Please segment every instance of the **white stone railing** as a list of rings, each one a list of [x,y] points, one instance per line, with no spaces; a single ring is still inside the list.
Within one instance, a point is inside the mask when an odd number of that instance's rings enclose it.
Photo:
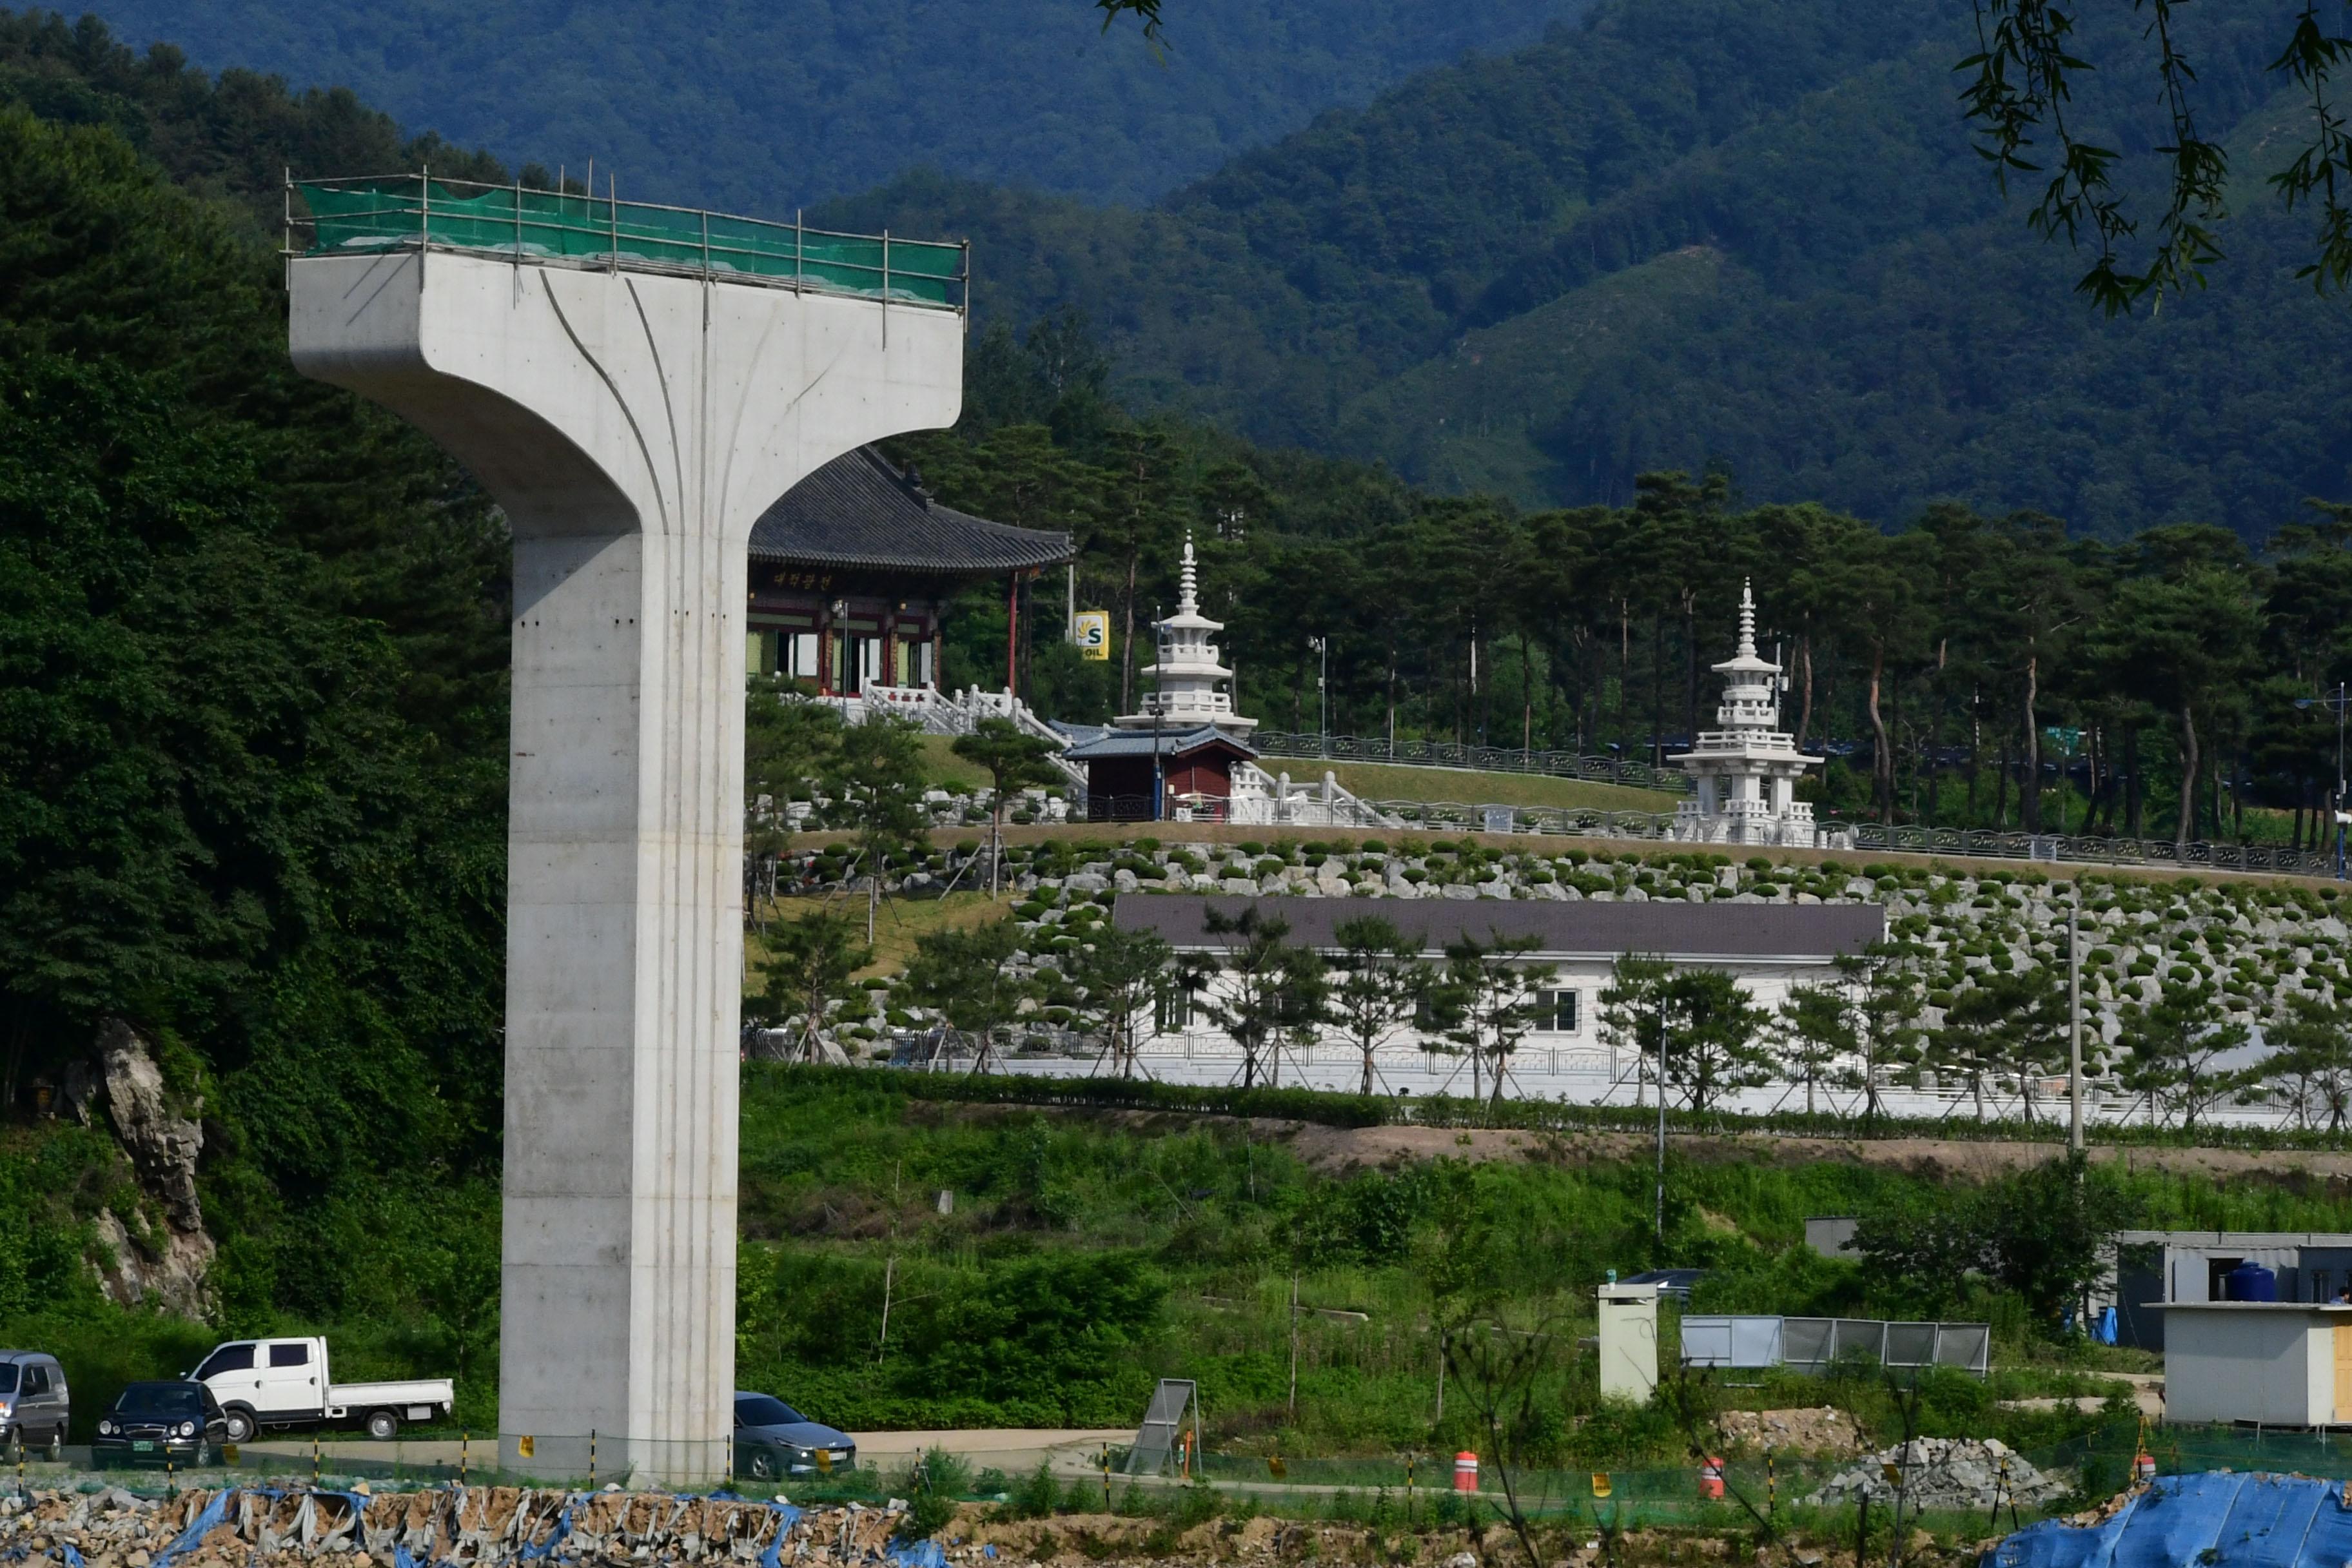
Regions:
[[[1293,783],[1286,773],[1276,776],[1253,763],[1238,763],[1231,772],[1232,791],[1227,819],[1238,825],[1270,826],[1393,827],[1401,826],[1401,819],[1385,814],[1339,786],[1328,769],[1318,783]]]
[[[1026,704],[1009,693],[966,689],[950,696],[928,686],[901,687],[867,683],[859,694],[819,696],[803,699],[835,708],[842,713],[845,722],[857,723],[877,712],[901,717],[918,724],[925,732],[953,737],[973,732],[980,720],[992,717],[1010,720],[1024,732],[1050,742],[1055,750],[1051,761],[1072,784],[1085,784],[1084,771],[1059,756],[1068,744],[1068,739],[1040,719]]]

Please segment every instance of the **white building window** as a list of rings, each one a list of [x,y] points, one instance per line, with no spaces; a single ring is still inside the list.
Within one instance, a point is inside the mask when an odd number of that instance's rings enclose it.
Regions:
[[[1154,1031],[1160,1035],[1181,1034],[1192,1027],[1194,1015],[1194,997],[1192,992],[1181,985],[1170,984],[1159,988],[1155,994],[1154,1014]]]
[[[1540,1034],[1573,1034],[1578,1032],[1580,1022],[1580,991],[1559,989],[1539,991],[1535,994],[1536,1020],[1532,1031]]]

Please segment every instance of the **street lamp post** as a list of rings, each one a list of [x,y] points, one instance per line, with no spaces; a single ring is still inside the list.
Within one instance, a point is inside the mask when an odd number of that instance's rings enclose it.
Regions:
[[[1319,656],[1318,679],[1318,755],[1328,757],[1328,636],[1311,636],[1307,638],[1307,647]]]

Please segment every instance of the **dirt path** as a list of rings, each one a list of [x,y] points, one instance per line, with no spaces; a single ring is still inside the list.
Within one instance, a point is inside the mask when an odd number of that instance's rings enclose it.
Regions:
[[[1180,1126],[1244,1129],[1256,1141],[1284,1144],[1316,1169],[1334,1173],[1446,1158],[1477,1162],[1522,1160],[1571,1165],[1613,1163],[1647,1158],[1655,1145],[1648,1135],[1612,1131],[1559,1133],[1514,1130],[1469,1130],[1399,1126],[1346,1128],[1287,1120],[1145,1110],[1078,1110],[1014,1106],[952,1106],[935,1104],[925,1109],[958,1119],[990,1121],[1015,1115],[1076,1117],[1139,1131],[1171,1130]],[[1682,1159],[1794,1165],[1833,1162],[1897,1171],[1928,1179],[1979,1182],[2063,1157],[2063,1142],[1917,1138],[1852,1140],[1739,1133],[1673,1135],[1672,1146]],[[2225,1181],[2253,1180],[2284,1184],[2352,1187],[2352,1152],[2126,1146],[2093,1146],[2092,1160]]]

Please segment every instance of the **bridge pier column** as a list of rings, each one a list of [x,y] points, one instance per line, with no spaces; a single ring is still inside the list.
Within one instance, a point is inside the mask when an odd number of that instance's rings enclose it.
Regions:
[[[600,1473],[693,1484],[721,1474],[731,1422],[734,1349],[746,544],[755,517],[803,476],[856,446],[897,432],[951,424],[960,406],[963,318],[952,310],[910,307],[882,302],[717,279],[548,266],[410,250],[292,260],[289,342],[298,369],[380,402],[421,427],[473,472],[504,508],[515,535],[500,1374],[501,1462],[544,1473],[583,1473],[593,1432]]]

